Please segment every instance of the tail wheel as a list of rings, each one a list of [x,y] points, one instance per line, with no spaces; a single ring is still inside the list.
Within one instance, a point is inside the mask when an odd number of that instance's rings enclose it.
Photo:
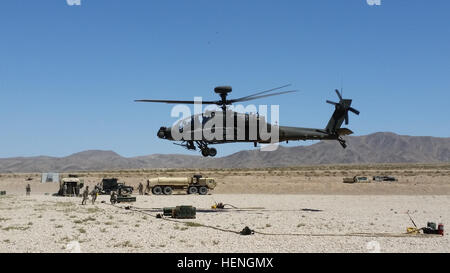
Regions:
[[[159,186],[155,186],[154,188],[153,186],[152,192],[154,195],[158,195],[162,194],[162,188]]]
[[[209,190],[205,187],[203,186],[199,188],[199,194],[202,195],[206,195],[208,191]]]
[[[172,193],[172,188],[169,186],[165,186],[167,187],[164,187],[163,191],[165,195],[171,195]]]
[[[188,188],[188,194],[196,194],[198,191],[197,187],[194,187],[192,186]]]

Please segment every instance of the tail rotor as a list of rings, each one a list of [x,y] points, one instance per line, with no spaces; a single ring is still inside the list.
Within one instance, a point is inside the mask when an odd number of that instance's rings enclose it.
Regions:
[[[335,91],[339,99],[339,103],[327,100],[326,102],[335,106],[335,112],[333,115],[334,119],[336,117],[338,122],[342,117],[344,120],[346,125],[350,124],[349,123],[349,119],[348,112],[349,111],[359,116],[360,112],[360,111],[356,110],[355,108],[351,107],[352,100],[350,99],[344,99],[342,96],[342,90],[340,93],[339,90],[335,89]],[[339,123],[339,127],[342,123],[342,121],[340,125]],[[334,128],[337,129],[339,128]]]

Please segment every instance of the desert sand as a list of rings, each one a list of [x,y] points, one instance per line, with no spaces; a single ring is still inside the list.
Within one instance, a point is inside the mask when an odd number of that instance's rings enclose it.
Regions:
[[[109,196],[100,196],[95,204],[81,205],[81,198],[51,196],[58,188],[57,184],[40,184],[38,174],[2,174],[0,178],[0,190],[6,190],[8,195],[0,196],[0,252],[149,252],[374,252],[450,252],[449,234],[424,236],[405,235],[406,228],[412,226],[407,211],[419,227],[426,226],[428,221],[445,224],[447,229],[450,222],[450,184],[447,164],[431,168],[426,167],[400,168],[389,166],[362,169],[334,168],[248,170],[204,171],[208,176],[218,177],[218,187],[207,196],[177,194],[169,196],[137,195],[136,203],[123,203],[113,206],[109,204]],[[165,171],[159,170],[101,173],[83,173],[87,184],[92,185],[104,176],[117,176],[133,186],[154,175],[183,176],[193,171]],[[173,221],[153,217],[165,206],[194,205],[198,210],[196,219],[188,219]],[[400,181],[362,184],[343,184],[341,178],[354,173],[369,175],[381,173],[397,176]],[[240,208],[211,211],[211,206],[216,202],[222,202]],[[247,225],[257,233],[246,236],[236,234]],[[32,186],[32,196],[25,196],[25,186],[29,182]]]

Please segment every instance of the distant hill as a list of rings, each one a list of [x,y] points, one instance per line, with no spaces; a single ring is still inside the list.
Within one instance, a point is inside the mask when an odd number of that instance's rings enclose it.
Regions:
[[[244,168],[290,166],[321,164],[386,163],[419,163],[450,162],[450,138],[445,138],[399,135],[387,132],[381,132],[363,136],[347,136],[348,149],[342,149],[337,141],[322,141],[312,145],[306,146],[286,147],[280,146],[276,151],[270,152],[255,150],[240,151],[231,155],[219,158],[205,158],[195,155],[159,154],[129,158],[123,157],[112,151],[91,150],[78,153],[65,157],[60,158],[43,156],[35,157],[0,158],[0,172],[45,172],[49,171],[62,172],[90,170],[94,171],[98,170],[168,168]]]

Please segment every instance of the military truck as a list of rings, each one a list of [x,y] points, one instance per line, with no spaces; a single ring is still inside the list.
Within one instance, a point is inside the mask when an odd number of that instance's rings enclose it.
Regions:
[[[343,178],[343,183],[370,183],[370,181],[367,177],[361,176],[355,176],[352,178],[348,178],[350,177]]]
[[[108,195],[113,191],[117,192],[121,192],[123,194],[132,194],[132,193],[134,189],[132,186],[128,186],[123,182],[119,182],[118,178],[103,178],[99,186],[100,194],[108,194]]]
[[[83,180],[78,178],[71,175],[68,177],[60,179],[59,186],[59,190],[57,194],[59,196],[79,196],[81,188],[83,188],[84,184]]]
[[[173,190],[177,190],[186,192],[188,194],[195,194],[206,195],[209,190],[213,190],[217,184],[213,178],[205,178],[200,175],[195,175],[191,177],[161,177],[148,179],[147,183],[150,187],[151,190],[154,195],[159,195],[163,194],[168,195],[172,194]]]

